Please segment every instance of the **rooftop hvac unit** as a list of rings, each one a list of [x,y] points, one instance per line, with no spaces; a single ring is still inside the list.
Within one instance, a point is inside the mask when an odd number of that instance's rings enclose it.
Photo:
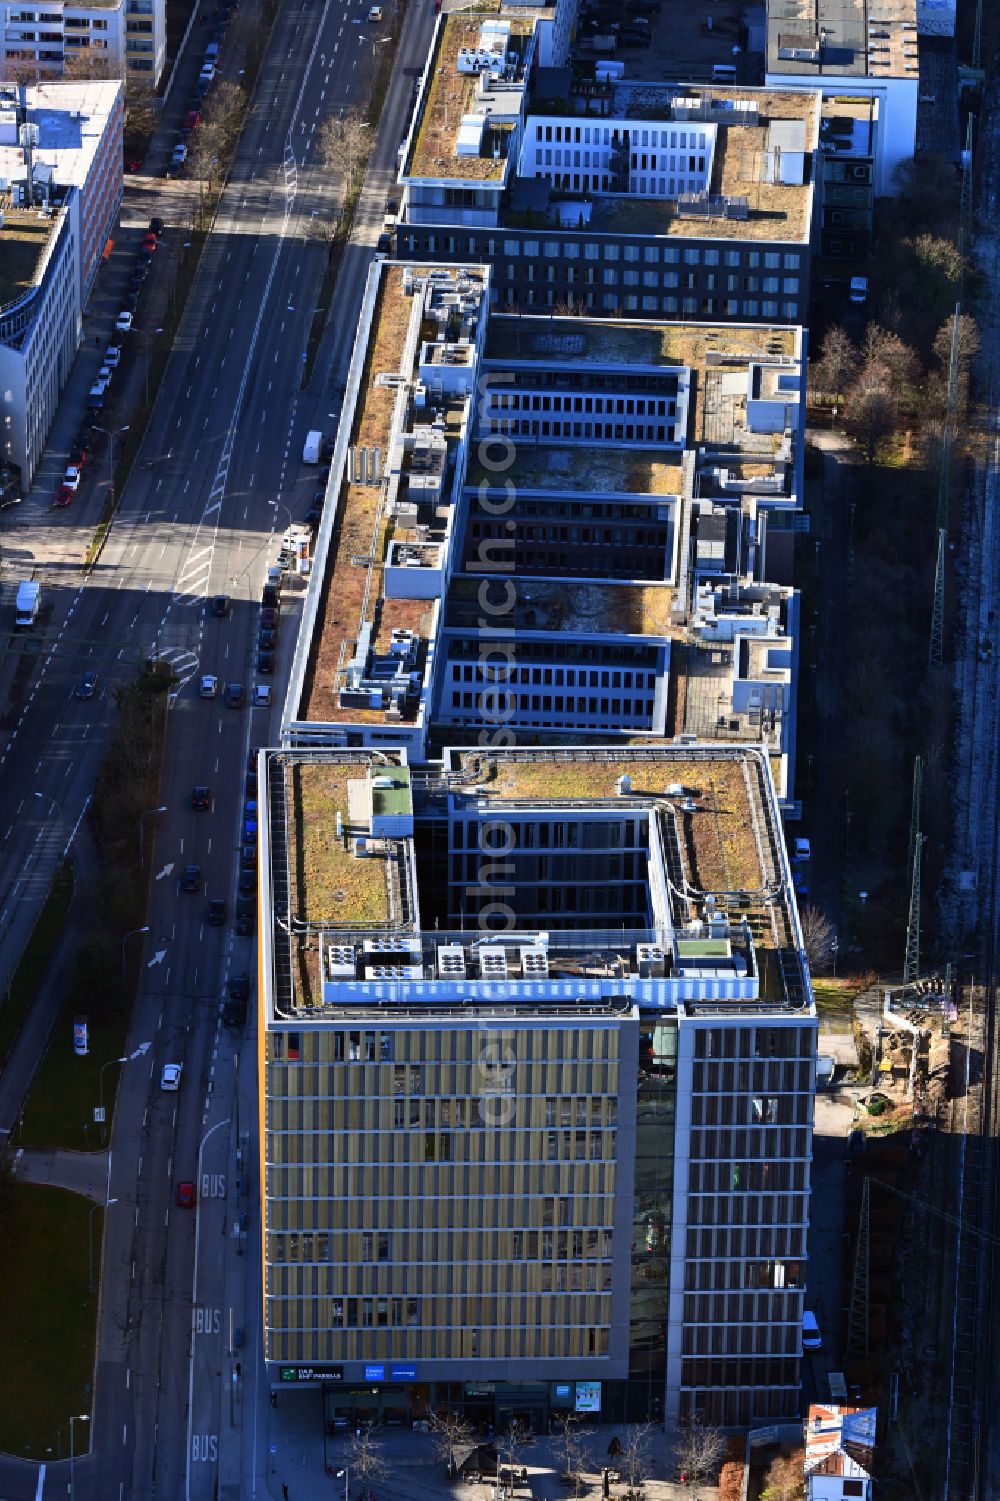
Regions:
[[[353,980],[356,976],[355,953],[353,946],[349,945],[328,945],[327,952],[326,976],[327,980]]]
[[[619,796],[624,796],[630,794],[632,790],[632,779],[628,773],[624,773],[616,779],[616,791]]]
[[[647,979],[655,977],[663,977],[665,973],[665,959],[663,950],[655,944],[639,943],[636,947],[636,960],[640,979]]]
[[[675,782],[668,785],[665,790],[665,796],[673,798],[685,796],[685,788],[683,784]]]
[[[358,836],[354,842],[354,855],[359,858],[366,857],[368,853],[368,848],[367,841],[365,836]]]
[[[438,945],[437,952],[437,971],[439,979],[464,979],[466,975],[466,963],[464,946],[458,944]]]
[[[728,936],[729,924],[728,914],[720,911],[712,914],[708,921],[709,934],[714,938],[724,938]]]
[[[545,950],[534,946],[530,947],[525,946],[520,949],[520,956],[523,979],[538,980],[548,978],[548,956]]]
[[[507,976],[507,960],[505,951],[500,947],[481,948],[479,952],[479,961],[480,975],[481,979],[498,980],[505,980]]]
[[[376,789],[386,790],[390,790],[394,788],[396,784],[392,776],[384,774],[374,776],[371,780],[371,786]]]

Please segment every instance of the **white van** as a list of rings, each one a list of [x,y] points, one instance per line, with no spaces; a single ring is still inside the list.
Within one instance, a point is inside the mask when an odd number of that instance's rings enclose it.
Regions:
[[[808,1310],[804,1310],[802,1324],[802,1342],[803,1350],[818,1350],[822,1348],[822,1340],[818,1322],[814,1313]]]

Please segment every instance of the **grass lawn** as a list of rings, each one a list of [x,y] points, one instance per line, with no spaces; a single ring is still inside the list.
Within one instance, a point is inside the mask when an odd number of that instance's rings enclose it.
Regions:
[[[66,1003],[54,1030],[45,1056],[37,1072],[25,1104],[21,1128],[17,1136],[17,1145],[32,1148],[97,1149],[99,1145],[98,1127],[93,1124],[93,1108],[98,1105],[100,1068],[106,1061],[121,1056],[127,1038],[127,1018],[124,1014],[107,1020],[89,1016],[89,1054],[80,1058],[73,1053],[72,1019],[77,1013],[87,1014],[86,1000],[76,997]],[[117,1086],[118,1067],[106,1069],[103,1084],[103,1100],[109,1123]]]
[[[60,934],[73,896],[74,880],[72,866],[65,860],[55,875],[51,889],[13,977],[7,994],[0,1005],[0,1063],[7,1058],[33,1001]]]
[[[858,992],[858,984],[848,979],[838,979],[826,978],[818,980],[814,977],[812,983],[818,1013],[821,1017],[832,1019],[840,1017],[849,1029],[853,999]]]
[[[20,1183],[13,1179],[3,1185],[3,1234],[0,1238],[0,1319],[4,1356],[0,1364],[0,1451],[36,1459],[65,1457],[68,1453],[68,1415],[91,1410],[97,1292],[89,1296],[87,1239],[89,1204],[85,1198],[60,1189]],[[75,1424],[75,1447],[84,1453],[88,1446],[87,1424]],[[101,1243],[103,1210],[96,1210],[93,1226],[95,1259]]]

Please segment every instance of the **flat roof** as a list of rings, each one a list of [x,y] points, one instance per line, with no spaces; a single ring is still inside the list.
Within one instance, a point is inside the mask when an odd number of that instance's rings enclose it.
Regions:
[[[916,0],[768,0],[766,70],[768,76],[799,75],[816,80],[844,76],[875,78],[911,78],[916,82],[919,75]]]
[[[800,347],[798,327],[787,325],[664,323],[614,319],[558,318],[492,314],[488,327],[485,356],[495,361],[563,362],[574,365],[588,363],[680,367],[702,370],[720,357],[764,362],[775,356],[798,357]]]
[[[664,745],[647,752],[575,748],[557,751],[540,749],[490,752],[458,750],[450,752],[451,764],[463,770],[463,792],[499,802],[557,803],[570,800],[627,799],[618,795],[618,779],[626,773],[632,781],[630,798],[662,797],[670,784],[677,783],[699,795],[704,808],[689,817],[687,826],[699,883],[703,890],[759,890],[764,882],[754,827],[757,810],[744,770],[744,748],[730,752],[703,745],[693,757],[689,747]]]
[[[674,114],[679,101],[690,109],[700,103],[708,107],[698,119],[717,128],[709,195],[749,200],[747,218],[707,216],[686,211],[678,199],[599,194],[585,195],[591,209],[587,230],[692,238],[747,239],[809,241],[812,193],[810,173],[801,184],[766,181],[773,145],[768,139],[769,130],[782,122],[803,121],[806,153],[816,145],[820,103],[813,93],[635,81],[610,82],[600,97],[601,114],[591,114],[594,101],[590,96],[571,96],[565,113],[584,122],[676,119],[679,127],[692,123],[690,116]],[[748,124],[736,111],[741,104],[756,105],[757,123]]]
[[[294,921],[314,924],[356,922],[364,924],[385,922],[389,915],[389,862],[383,855],[369,853],[360,858],[354,854],[349,834],[353,824],[347,784],[367,781],[373,764],[368,759],[291,761],[285,767],[288,861],[291,890],[291,916]],[[337,814],[341,819],[343,834],[337,835]]]
[[[630,584],[588,580],[562,580],[516,575],[513,607],[503,615],[503,625],[524,632],[568,632],[581,635],[645,636],[661,640],[675,633],[670,620],[676,594],[667,584]],[[459,630],[481,626],[483,608],[480,597],[481,577],[454,577],[448,592],[445,616],[446,626]],[[508,581],[505,575],[490,573],[490,589],[499,598]]]
[[[0,200],[4,223],[0,227],[0,308],[14,301],[34,284],[48,244],[59,223],[59,216],[44,217],[35,210],[27,210],[13,207],[6,197]]]
[[[477,47],[484,22],[497,12],[486,14],[446,13],[440,17],[426,75],[429,79],[404,176],[502,182],[506,171],[512,130],[504,121],[485,130],[480,154],[459,155],[456,144],[464,118],[477,113],[475,106],[479,75],[459,72],[459,51]],[[534,14],[507,13],[502,18],[510,27],[511,42],[524,43],[534,29]]]
[[[654,451],[625,448],[570,446],[553,444],[543,447],[518,445],[512,464],[499,476],[473,458],[469,466],[466,483],[478,493],[482,485],[503,490],[507,479],[515,484],[518,494],[536,491],[555,491],[564,497],[568,494],[614,494],[664,496],[681,494],[683,484],[682,465],[658,459]]]

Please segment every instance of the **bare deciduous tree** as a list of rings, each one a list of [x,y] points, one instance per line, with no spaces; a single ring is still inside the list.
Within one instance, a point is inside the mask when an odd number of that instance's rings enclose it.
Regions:
[[[833,325],[826,333],[818,357],[810,366],[810,379],[816,389],[831,397],[839,397],[850,387],[859,372],[859,357],[857,349],[844,329],[838,325]]]
[[[556,1442],[560,1458],[563,1478],[573,1486],[573,1494],[578,1497],[581,1493],[583,1482],[582,1470],[586,1460],[586,1447],[581,1429],[579,1416],[574,1413],[566,1413],[556,1418]]]
[[[374,1484],[379,1484],[387,1480],[390,1472],[388,1463],[374,1425],[369,1424],[360,1428],[351,1439],[348,1463],[350,1475],[356,1477],[361,1483],[362,1492]]]
[[[369,148],[371,132],[368,123],[358,111],[350,111],[341,117],[331,115],[322,123],[319,133],[319,149],[321,160],[329,170],[342,173],[348,188],[352,185]]]
[[[804,1476],[803,1459],[801,1453],[797,1455],[783,1455],[775,1457],[769,1465],[764,1488],[761,1493],[761,1501],[802,1501],[804,1494]]]
[[[695,1420],[680,1428],[673,1447],[674,1460],[685,1484],[692,1488],[706,1484],[716,1476],[726,1455],[727,1440],[723,1430]]]
[[[878,366],[866,366],[848,394],[845,409],[845,422],[863,448],[869,465],[874,463],[879,446],[895,429],[897,417],[897,405],[891,382],[884,369]]]
[[[510,1470],[520,1469],[522,1452],[530,1436],[528,1428],[516,1419],[512,1419],[508,1425],[496,1438],[496,1443],[499,1465]]]
[[[818,970],[830,962],[835,932],[832,922],[814,905],[810,904],[801,909],[800,918],[804,952],[811,969]]]
[[[430,1414],[428,1420],[435,1457],[446,1466],[450,1466],[453,1461],[454,1450],[475,1442],[472,1426],[464,1417],[457,1413],[443,1412]]]
[[[630,1489],[635,1490],[640,1488],[648,1473],[651,1457],[650,1452],[653,1429],[653,1425],[648,1422],[629,1425],[624,1431],[621,1440],[621,1449],[618,1459],[618,1465]]]

